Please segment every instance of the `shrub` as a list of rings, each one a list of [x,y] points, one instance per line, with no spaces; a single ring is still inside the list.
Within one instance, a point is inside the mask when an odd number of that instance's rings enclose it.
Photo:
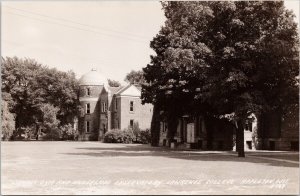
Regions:
[[[114,129],[105,133],[104,138],[104,142],[107,143],[132,143],[134,136],[133,132],[130,130],[124,130]]]
[[[147,130],[141,130],[140,133],[140,138],[138,138],[138,142],[139,142],[143,144],[147,144],[151,142],[151,133],[149,129],[145,129]]]
[[[43,140],[47,140],[56,141],[61,140],[62,136],[60,135],[62,135],[60,130],[58,129],[52,129],[48,131],[47,132],[43,137],[42,136]]]
[[[76,130],[75,130],[71,124],[68,124],[61,126],[60,129],[62,133],[62,139],[65,140],[75,140],[77,134],[78,134]]]

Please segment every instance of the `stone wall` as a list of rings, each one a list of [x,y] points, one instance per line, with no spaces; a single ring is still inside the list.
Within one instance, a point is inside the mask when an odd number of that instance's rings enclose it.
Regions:
[[[99,117],[100,113],[100,102],[99,97],[100,93],[103,89],[103,86],[91,86],[81,85],[80,88],[79,93],[80,97],[79,98],[80,104],[83,110],[82,116],[79,117],[78,122],[79,140],[96,140],[98,139],[99,129],[99,125],[100,121]],[[86,121],[90,121],[90,131],[88,134],[86,131]],[[86,112],[86,106],[89,102],[90,106],[90,112],[88,115]],[[90,94],[88,96],[87,92],[87,88],[91,89],[90,90]]]

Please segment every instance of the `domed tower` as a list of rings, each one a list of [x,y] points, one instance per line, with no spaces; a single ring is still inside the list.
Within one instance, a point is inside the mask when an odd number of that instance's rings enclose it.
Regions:
[[[101,117],[101,112],[105,111],[105,106],[104,102],[108,102],[102,98],[102,94],[106,92],[105,87],[106,89],[108,85],[108,81],[106,77],[105,77],[94,69],[91,70],[91,71],[85,74],[80,78],[79,83],[79,98],[80,104],[83,110],[79,118],[78,124],[79,130],[79,140],[98,140],[100,129],[100,125],[107,126],[100,122],[101,120],[100,115]],[[104,96],[104,99],[107,97],[108,96]]]

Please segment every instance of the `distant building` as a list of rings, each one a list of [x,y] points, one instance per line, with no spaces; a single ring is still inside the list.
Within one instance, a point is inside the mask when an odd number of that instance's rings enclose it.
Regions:
[[[83,110],[78,120],[79,140],[102,140],[106,132],[112,129],[119,129],[123,130],[132,127],[135,123],[138,124],[140,129],[149,129],[150,127],[152,115],[152,104],[141,105],[141,89],[133,85],[130,85],[118,87],[109,87],[107,78],[95,70],[94,69],[82,76],[79,81],[80,88],[79,97],[80,104]]]

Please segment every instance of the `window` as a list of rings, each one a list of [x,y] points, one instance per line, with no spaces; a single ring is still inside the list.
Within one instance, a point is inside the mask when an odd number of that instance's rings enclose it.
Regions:
[[[134,110],[133,105],[133,101],[130,101],[130,111],[133,112]]]
[[[89,114],[90,114],[90,103],[87,103],[86,106],[86,113]]]
[[[117,112],[118,106],[118,101],[116,97],[115,102],[115,109]]]
[[[106,124],[102,123],[104,124],[102,125],[104,133],[106,133]]]
[[[106,102],[102,102],[101,107],[102,105],[101,110],[102,112],[106,112],[107,110],[107,106]]]
[[[118,119],[115,119],[115,128],[119,129],[119,123]]]
[[[247,148],[251,150],[252,148],[252,141],[247,141],[246,140]]]
[[[90,95],[90,88],[85,89],[88,90],[86,92],[89,97]]]
[[[247,120],[245,126],[245,130],[252,132],[252,122]]]
[[[90,122],[88,121],[86,121],[86,132],[90,132]]]
[[[161,121],[160,124],[160,128],[161,132],[166,132],[167,130],[167,123],[163,121]]]
[[[130,128],[134,129],[133,128],[133,124],[134,120],[131,119],[130,122]]]

